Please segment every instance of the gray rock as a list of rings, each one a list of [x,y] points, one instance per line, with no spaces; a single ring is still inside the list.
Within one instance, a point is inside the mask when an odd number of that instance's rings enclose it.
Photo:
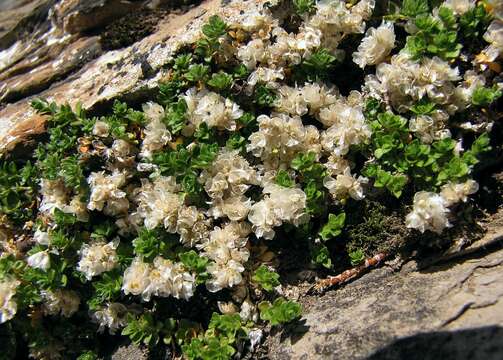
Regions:
[[[293,359],[454,359],[503,359],[503,226],[503,211],[497,217],[490,220],[487,236],[455,256],[451,251],[444,259],[437,258],[434,265],[421,266],[413,261],[406,263],[398,273],[386,266],[372,271],[356,281],[340,289],[331,291],[321,297],[311,296],[302,298],[304,309],[303,325],[269,338],[269,357],[274,360]]]

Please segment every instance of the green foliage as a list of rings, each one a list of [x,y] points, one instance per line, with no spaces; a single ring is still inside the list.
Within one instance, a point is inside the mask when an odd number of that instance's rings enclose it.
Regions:
[[[302,61],[302,63],[293,71],[298,80],[305,79],[312,82],[317,81],[328,79],[331,72],[335,66],[337,62],[337,58],[326,49],[324,48],[320,48],[312,53],[310,57]]]
[[[204,37],[197,42],[195,52],[198,56],[202,57],[206,62],[210,62],[220,47],[219,38],[225,36],[227,32],[227,25],[221,18],[214,14],[204,26],[203,24],[202,30]]]
[[[494,102],[501,97],[503,93],[501,89],[495,84],[492,88],[478,87],[473,93],[472,97],[472,101],[473,105],[480,106],[488,106]]]
[[[279,185],[286,187],[291,188],[295,186],[295,180],[291,179],[291,178],[288,172],[284,170],[279,170],[275,178],[275,182]]]
[[[429,12],[429,7],[428,0],[404,0],[401,7],[400,12],[402,15],[413,18],[419,15],[423,15]]]
[[[192,250],[178,254],[180,260],[188,270],[196,274],[197,277],[196,282],[200,284],[204,283],[208,278],[209,276],[206,271],[207,265],[209,261],[206,257],[200,256],[193,250]]]
[[[356,266],[362,263],[365,259],[365,255],[362,249],[358,249],[354,251],[348,253],[350,260],[350,262],[352,266]]]
[[[272,107],[276,99],[276,95],[274,91],[268,88],[264,85],[263,84],[259,84],[255,87],[254,94],[254,101],[258,106],[263,107]]]
[[[280,285],[279,279],[279,275],[275,272],[269,270],[267,266],[261,265],[254,273],[252,280],[256,283],[260,285],[263,289],[269,292],[273,290],[276,286]]]
[[[214,360],[212,359],[223,360],[229,360],[235,352],[233,345],[238,338],[243,338],[245,334],[239,314],[229,314],[221,315],[213,312],[208,328],[204,336],[193,338],[189,343],[182,346],[183,354],[189,359]]]
[[[60,164],[61,168],[59,172],[59,177],[61,177],[67,187],[76,189],[77,191],[82,189],[86,184],[82,166],[79,161],[78,157],[76,155],[72,155],[63,159]]]
[[[19,168],[15,162],[9,162],[0,160],[0,213],[7,215],[10,219],[16,223],[28,220],[33,215],[32,206],[35,199],[36,190],[35,175],[36,170],[29,161],[23,167]]]
[[[244,152],[246,148],[246,138],[245,138],[238,133],[235,133],[231,135],[230,134],[229,138],[226,143],[226,147],[235,150],[239,149],[240,151]]]
[[[325,245],[321,243],[316,243],[310,246],[310,254],[312,263],[322,266],[328,269],[332,268],[332,262],[329,250],[326,245]]]
[[[139,256],[141,256],[143,260],[147,262],[151,262],[156,256],[160,256],[166,253],[172,244],[167,241],[164,231],[159,231],[155,229],[151,230],[144,228],[139,231],[138,236],[132,242],[134,249],[134,253]]]
[[[418,103],[414,104],[411,108],[411,112],[417,115],[430,115],[436,108],[436,104],[430,101],[427,97],[423,97]]]
[[[295,12],[300,16],[311,13],[315,10],[315,6],[316,4],[315,0],[293,0],[293,4]]]
[[[469,175],[472,166],[478,162],[478,158],[489,149],[489,141],[487,134],[483,135],[474,143],[475,149],[467,151],[461,156],[454,151],[456,142],[449,138],[436,141],[431,144],[424,144],[418,139],[411,140],[412,136],[407,127],[407,120],[388,112],[375,115],[371,123],[373,132],[371,142],[371,148],[376,159],[373,163],[367,164],[363,172],[367,177],[375,178],[374,187],[388,189],[395,197],[399,198],[408,182],[413,180],[417,190],[435,190],[440,186],[450,181],[455,182],[461,181]],[[430,106],[423,102],[421,111],[429,111]]]
[[[212,39],[217,39],[223,36],[227,33],[227,25],[218,15],[214,15],[209,18],[208,24],[203,25],[202,30],[203,33],[207,38]]]
[[[120,272],[121,271],[113,270],[102,274],[99,279],[92,282],[92,285],[94,289],[93,295],[91,297],[88,301],[88,305],[90,309],[97,309],[98,307],[106,302],[111,302],[115,300],[120,296],[122,283],[122,276]]]
[[[173,134],[178,134],[185,127],[186,121],[186,117],[187,105],[184,99],[180,98],[177,102],[172,103],[167,107],[163,121],[169,131]]]
[[[159,335],[163,325],[161,322],[155,320],[153,314],[149,312],[141,314],[138,318],[130,314],[128,316],[128,323],[126,327],[122,330],[122,335],[128,336],[133,343],[137,345],[142,344],[151,347],[157,344],[159,341],[160,336]]]
[[[223,91],[227,90],[231,88],[233,84],[233,77],[230,75],[222,71],[220,71],[220,72],[212,74],[211,78],[207,83],[208,85],[218,91]]]
[[[325,241],[329,240],[340,235],[344,226],[346,216],[347,215],[343,212],[337,215],[329,214],[328,218],[328,222],[324,225],[319,233],[320,237]]]
[[[468,11],[461,15],[460,20],[459,18],[460,31],[466,46],[470,46],[474,44],[480,42],[480,37],[484,34],[492,19],[492,16],[486,11],[485,7],[481,2],[478,5],[468,10]]]
[[[259,304],[260,316],[261,319],[269,322],[272,326],[290,322],[300,317],[302,309],[301,310],[301,305],[293,301],[288,301],[282,298],[277,298],[272,304],[268,302],[263,302]]]
[[[326,190],[323,184],[323,180],[327,174],[325,167],[320,163],[316,161],[316,154],[312,152],[300,154],[292,160],[291,165],[292,168],[300,173],[301,177],[301,184],[303,185],[303,189],[307,197],[307,205],[306,210],[308,214],[317,216],[323,214],[325,210],[325,201],[327,194]]]
[[[242,328],[240,315],[236,313],[232,314],[223,314],[213,313],[210,322],[208,326],[208,330],[213,330],[214,333],[220,336],[225,336],[232,343],[234,342]]]
[[[231,345],[228,339],[224,337],[206,337],[202,339],[198,338],[192,339],[190,343],[182,346],[183,354],[190,360],[200,359],[201,360],[229,360],[235,352],[235,350]]]
[[[210,70],[209,66],[201,64],[194,64],[189,67],[188,71],[184,74],[185,79],[186,79],[191,82],[195,83],[200,82],[206,82],[210,72]]]
[[[441,7],[439,13],[440,21],[432,16],[418,16],[415,20],[415,25],[418,30],[414,34],[407,37],[407,42],[404,49],[415,59],[419,59],[425,56],[437,56],[445,60],[449,60],[457,58],[463,45],[458,43],[457,36],[457,26],[456,19],[453,13],[449,8]]]
[[[82,354],[78,356],[77,360],[98,360],[98,355],[94,352],[90,350],[83,352]]]
[[[67,285],[68,279],[67,275],[65,274],[68,264],[65,259],[61,261],[51,261],[51,268],[44,270],[29,267],[25,267],[21,275],[23,281],[29,282],[32,286],[35,285],[37,289],[49,290],[53,290],[59,288],[63,288]]]

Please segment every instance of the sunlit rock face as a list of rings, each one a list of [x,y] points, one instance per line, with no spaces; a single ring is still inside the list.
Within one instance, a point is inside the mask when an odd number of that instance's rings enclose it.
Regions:
[[[92,109],[97,105],[106,103],[115,98],[124,97],[131,100],[140,99],[153,89],[165,74],[162,67],[180,46],[197,38],[202,24],[212,15],[216,13],[238,19],[241,10],[260,6],[264,1],[245,2],[233,1],[224,5],[218,0],[205,1],[199,5],[186,6],[171,12],[162,10],[171,3],[167,1],[140,2],[131,0],[62,0],[54,3],[48,0],[34,0],[18,2],[2,2],[0,16],[0,30],[0,43],[0,151],[8,150],[25,138],[44,131],[43,120],[33,112],[29,105],[32,98],[39,97],[58,102],[74,104],[79,100],[86,109]],[[124,14],[140,14],[147,13],[150,23],[155,16],[152,34],[126,47],[111,51],[103,50],[103,34],[109,36],[108,26],[115,21],[125,21]],[[123,31],[123,27],[118,27],[118,32]]]

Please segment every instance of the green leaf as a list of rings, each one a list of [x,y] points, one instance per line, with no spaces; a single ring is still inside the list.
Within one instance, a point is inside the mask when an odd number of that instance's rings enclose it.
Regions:
[[[425,14],[429,12],[429,9],[428,0],[404,0],[400,11],[401,14],[410,17],[415,17],[419,15]]]
[[[137,345],[142,343],[150,347],[152,347],[158,343],[159,339],[159,333],[163,326],[163,324],[154,320],[153,314],[149,312],[143,314],[136,318],[132,315],[128,315],[128,323],[126,327],[122,330],[122,335],[129,337],[131,341]]]
[[[503,93],[501,89],[496,85],[491,88],[479,87],[473,92],[472,99],[472,104],[478,106],[488,106],[494,102],[501,97]]]
[[[430,101],[427,97],[423,97],[420,101],[412,106],[410,110],[415,114],[418,115],[429,115],[435,110],[436,106],[436,104]]]
[[[208,38],[213,39],[217,39],[222,36],[226,34],[227,30],[227,25],[218,15],[214,15],[209,18],[208,24],[203,25],[202,30],[203,34]]]
[[[314,11],[316,7],[316,3],[315,0],[293,0],[294,9],[297,15],[301,16],[305,14],[308,14]]]
[[[330,254],[328,248],[323,244],[316,244],[311,247],[310,252],[312,264],[313,263],[317,265],[320,265],[328,269],[332,268],[332,263]]]
[[[237,334],[242,328],[240,315],[238,313],[230,314],[226,314],[222,315],[214,312],[211,318],[207,329],[213,329],[218,330],[218,332],[226,337],[231,340],[232,343],[234,338],[235,339]]]
[[[194,250],[190,250],[190,251],[178,254],[180,260],[188,270],[192,271],[198,274],[201,274],[205,272],[209,260],[205,257],[199,256]]]
[[[337,215],[333,214],[329,214],[328,218],[328,222],[324,225],[319,233],[320,237],[325,241],[329,240],[340,235],[345,224],[346,214],[343,212]]]
[[[290,322],[300,317],[302,309],[301,310],[301,305],[293,301],[288,301],[282,298],[278,298],[271,304],[267,302],[263,302],[259,304],[260,316],[261,319],[267,321],[272,325],[277,325]]]
[[[138,233],[138,237],[133,240],[132,242],[134,249],[135,254],[142,257],[144,261],[149,262],[153,261],[156,256],[160,256],[164,254],[169,248],[171,244],[166,241],[166,237],[162,236],[161,232],[156,230],[140,229]]]
[[[122,276],[120,270],[113,270],[108,272],[103,273],[97,280],[93,280],[92,284],[94,291],[91,297],[88,301],[89,308],[93,310],[98,308],[102,305],[107,302],[112,302],[118,299],[121,293],[122,281]]]
[[[221,71],[217,73],[213,73],[211,78],[207,83],[208,85],[218,91],[222,91],[227,90],[231,88],[233,84],[233,77],[230,75],[222,71]]]
[[[210,70],[209,66],[201,64],[195,64],[190,66],[188,70],[184,75],[184,76],[187,80],[195,83],[196,82],[205,82],[208,77]]]
[[[279,279],[279,275],[275,272],[268,269],[266,265],[261,265],[254,273],[252,280],[256,283],[260,285],[263,289],[269,292],[273,291],[276,286],[280,285]]]
[[[279,185],[285,187],[291,188],[295,186],[295,182],[294,180],[290,178],[290,176],[287,171],[283,170],[279,170],[275,178],[275,182]]]
[[[276,99],[276,95],[273,90],[272,90],[268,88],[264,85],[260,84],[255,87],[254,94],[254,100],[256,104],[262,107],[272,107]]]
[[[350,262],[352,266],[356,266],[362,263],[365,259],[365,255],[361,248],[351,252],[349,252]]]

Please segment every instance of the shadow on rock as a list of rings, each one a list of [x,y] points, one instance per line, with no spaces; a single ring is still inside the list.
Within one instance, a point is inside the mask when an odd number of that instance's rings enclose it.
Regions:
[[[370,356],[366,360],[436,360],[440,359],[445,360],[499,360],[503,359],[503,328],[496,326],[478,328],[448,332],[437,332],[425,333],[401,339],[394,342]]]

